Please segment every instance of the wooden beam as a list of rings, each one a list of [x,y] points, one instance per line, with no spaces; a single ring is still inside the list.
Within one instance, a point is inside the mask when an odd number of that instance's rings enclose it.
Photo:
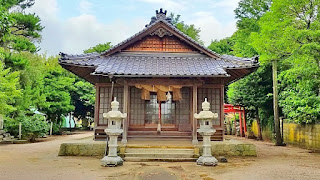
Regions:
[[[135,79],[128,79],[128,84],[129,86],[133,86],[137,84],[142,84],[159,85],[176,85],[187,86],[200,85],[204,84],[204,81],[199,79],[178,79],[160,78],[150,78],[146,79],[142,78],[137,78]]]
[[[192,118],[193,122],[192,125],[193,123],[192,130],[193,130],[192,133],[193,138],[192,143],[194,144],[198,144],[197,133],[197,119],[194,118],[194,114],[197,113],[197,89],[198,87],[194,85],[193,88],[193,97],[192,95],[193,99],[192,114]]]
[[[128,111],[129,113],[128,108],[129,89],[127,81],[125,79],[124,83],[124,87],[123,104],[123,113],[127,113],[127,117],[124,119],[123,120],[123,134],[121,143],[126,144],[127,142],[128,127],[129,123],[128,122],[129,118]]]

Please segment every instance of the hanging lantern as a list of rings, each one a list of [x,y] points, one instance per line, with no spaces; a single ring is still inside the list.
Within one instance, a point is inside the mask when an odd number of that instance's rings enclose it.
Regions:
[[[167,101],[170,101],[172,98],[172,96],[170,92],[168,92],[166,96],[167,97]]]

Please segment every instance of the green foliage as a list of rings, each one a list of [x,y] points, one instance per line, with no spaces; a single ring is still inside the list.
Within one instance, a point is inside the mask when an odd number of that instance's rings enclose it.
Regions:
[[[19,81],[19,72],[15,71],[16,72],[10,72],[10,69],[5,69],[3,64],[1,60],[0,63],[0,114],[7,115],[17,109],[14,107],[15,101],[16,103],[17,98],[21,96],[21,92],[19,88],[18,89]]]
[[[232,54],[234,43],[232,39],[233,38],[226,38],[219,41],[217,40],[211,42],[211,44],[207,47],[211,50],[217,53],[222,54],[227,54],[232,55]]]
[[[297,0],[292,1],[286,0],[274,0],[270,10],[259,21],[260,33],[253,33],[251,38],[254,46],[259,53],[263,62],[275,60],[282,60],[279,78],[280,82],[280,90],[279,103],[286,118],[299,123],[307,123],[319,121],[319,88],[319,76],[320,68],[319,70],[320,36],[320,25],[318,9],[320,2],[319,0],[311,0],[307,1]]]
[[[304,55],[308,57],[299,56],[295,63],[290,62],[288,63],[292,65],[285,65],[290,67],[290,68],[282,72],[279,77],[280,83],[280,90],[279,104],[287,118],[298,123],[313,123],[320,119],[320,97],[319,92],[320,82],[320,69],[318,63],[313,59],[309,59],[308,55]],[[287,61],[294,61],[289,59],[283,63],[287,63]]]
[[[180,19],[181,15],[178,15],[174,16],[176,15],[172,13],[171,12],[170,17],[172,20],[173,25],[182,32],[190,37],[196,41],[201,44],[203,44],[203,43],[200,38],[200,34],[199,33],[201,32],[200,28],[196,28],[195,25],[191,24],[192,25],[185,24],[183,20],[182,22]]]
[[[57,58],[49,58],[47,62],[47,73],[44,79],[44,92],[46,99],[44,106],[41,110],[43,110],[47,115],[49,120],[57,122],[61,122],[62,115],[65,115],[75,109],[71,103],[71,99],[70,92],[74,89],[73,84],[75,80],[75,77],[70,77],[70,73],[66,72],[58,63]]]
[[[40,18],[34,14],[26,14],[24,10],[29,7],[30,7],[34,4],[34,0],[0,0],[0,19],[1,23],[0,30],[0,46],[12,50],[19,51],[24,51],[35,52],[38,50],[34,43],[36,41],[40,41],[41,36],[40,33],[44,27],[40,23]]]
[[[40,115],[35,115],[31,116],[25,116],[25,117],[21,119],[22,135],[23,137],[31,142],[35,142],[36,138],[46,135],[48,132],[50,127],[46,120],[45,122],[45,117]]]
[[[93,85],[79,78],[76,78],[76,82],[74,84],[74,89],[71,93],[72,102],[75,107],[75,109],[73,115],[78,118],[81,119],[87,118],[87,116],[92,117],[94,116],[95,93],[95,89]]]
[[[91,53],[96,52],[101,53],[111,48],[112,46],[111,47],[111,42],[106,42],[108,43],[100,44],[99,44],[84,51],[84,53]]]
[[[53,123],[52,130],[52,134],[57,135],[61,135],[61,125],[56,123]]]
[[[247,107],[247,110],[251,110],[255,111],[259,108],[265,108],[272,107],[272,96],[268,95],[272,92],[272,85],[271,64],[266,64],[261,66],[257,71],[240,80],[235,83],[233,83],[229,86],[227,94],[228,96],[228,101],[233,104],[240,105]]]

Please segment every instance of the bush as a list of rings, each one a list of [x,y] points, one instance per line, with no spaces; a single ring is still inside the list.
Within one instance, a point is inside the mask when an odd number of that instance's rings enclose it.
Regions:
[[[50,127],[49,125],[43,116],[39,115],[34,115],[30,117],[26,116],[22,119],[21,124],[22,122],[22,135],[23,137],[31,142],[35,142],[35,139],[42,136],[46,135],[48,132]]]
[[[52,134],[55,135],[61,135],[61,125],[57,124],[58,123],[53,123]]]

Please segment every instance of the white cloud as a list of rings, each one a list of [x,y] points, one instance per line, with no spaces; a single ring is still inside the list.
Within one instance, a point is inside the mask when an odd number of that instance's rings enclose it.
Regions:
[[[126,39],[142,29],[146,23],[144,20],[138,19],[128,23],[123,21],[117,20],[107,25],[99,22],[95,16],[84,13],[78,16],[65,19],[59,19],[58,14],[59,10],[57,0],[38,0],[35,4],[29,11],[37,14],[41,19],[41,24],[45,26],[45,27],[42,33],[42,40],[40,45],[41,49],[40,53],[48,53],[48,55],[57,55],[60,51],[73,54],[80,54],[84,50],[94,46],[100,43],[110,42],[114,45]]]
[[[129,22],[125,19],[115,20],[107,24],[100,23],[95,15],[89,14],[91,5],[85,5],[86,1],[81,1],[78,5],[79,9],[81,6],[83,11],[82,15],[71,17],[66,19],[62,19],[58,16],[59,10],[59,6],[56,0],[38,0],[35,4],[29,11],[37,14],[41,19],[42,23],[45,27],[42,33],[41,52],[46,52],[50,55],[56,55],[61,51],[68,53],[77,54],[81,53],[85,50],[100,43],[110,42],[114,45],[128,38],[143,29],[145,24],[148,23],[145,19],[136,19]],[[186,16],[185,23],[189,24],[193,24],[201,29],[200,35],[202,40],[204,40],[206,46],[210,44],[211,40],[217,39],[221,39],[225,37],[231,36],[236,29],[236,21],[228,22],[221,22],[215,18],[211,12],[201,11]],[[139,0],[146,2],[162,4],[172,4],[171,8],[177,8],[175,7],[184,3],[182,3],[170,0],[169,1],[159,0]],[[226,4],[220,3],[219,6],[225,5],[226,6],[232,6],[227,3]]]
[[[214,8],[229,8],[234,9],[238,7],[238,2],[239,4],[240,0],[220,0],[218,1],[212,1],[210,4],[211,7]]]
[[[186,1],[180,0],[139,0],[139,1],[147,3],[153,4],[156,6],[153,8],[157,9],[162,8],[165,10],[171,11],[174,12],[178,12],[184,10],[188,4]]]
[[[232,35],[236,30],[236,21],[231,22],[226,24],[223,23],[218,21],[210,12],[205,12],[201,11],[203,12],[197,12],[192,15],[192,19],[190,19],[190,22],[186,21],[186,23],[194,24],[197,27],[201,29],[200,35],[201,39],[205,41],[204,42],[206,46],[210,45],[212,39],[213,40],[218,39],[218,40]]]
[[[86,0],[81,0],[81,2],[79,4],[79,9],[82,14],[87,14],[91,13],[91,12],[93,5],[92,3]]]

